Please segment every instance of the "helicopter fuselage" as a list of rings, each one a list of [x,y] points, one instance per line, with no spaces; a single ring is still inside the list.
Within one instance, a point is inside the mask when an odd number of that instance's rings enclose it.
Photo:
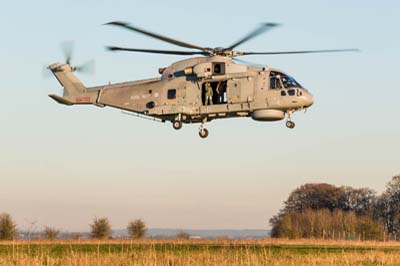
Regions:
[[[297,110],[307,108],[313,104],[313,97],[307,90],[303,88],[292,78],[281,71],[267,67],[261,68],[234,63],[231,58],[217,56],[193,58],[177,62],[166,68],[160,68],[161,77],[145,80],[85,88],[72,73],[73,68],[68,65],[53,64],[49,67],[64,87],[64,97],[49,95],[60,103],[71,105],[76,104],[92,104],[103,107],[108,106],[156,118],[165,121],[184,123],[204,123],[218,118],[249,117],[259,121],[270,121],[283,120],[286,114],[290,120],[292,113]],[[69,83],[78,88],[76,93]]]
[[[178,119],[185,123],[201,122],[205,120],[209,121],[217,118],[253,116],[256,120],[278,120],[283,119],[286,112],[309,107],[313,101],[311,94],[300,86],[287,88],[283,86],[272,88],[270,84],[271,72],[285,75],[280,71],[268,68],[260,68],[236,64],[229,58],[217,57],[202,57],[185,60],[175,63],[165,69],[161,69],[162,73],[161,77],[147,80],[95,87],[87,90],[95,90],[99,92],[96,100],[97,104],[126,110],[171,121]],[[212,101],[205,102],[205,83],[210,83],[213,90]],[[274,113],[263,112],[264,116],[256,112],[259,110],[274,110]]]

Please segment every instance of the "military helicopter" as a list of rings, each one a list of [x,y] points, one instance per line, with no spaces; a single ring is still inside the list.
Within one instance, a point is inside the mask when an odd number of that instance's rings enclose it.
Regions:
[[[270,52],[250,52],[233,50],[238,46],[279,25],[275,23],[264,23],[233,44],[227,47],[208,48],[180,41],[158,34],[147,31],[124,22],[115,21],[105,24],[125,29],[146,35],[153,38],[192,50],[166,50],[140,49],[111,46],[106,48],[111,51],[125,51],[189,56],[194,55],[200,56],[176,62],[167,67],[159,68],[159,77],[143,80],[104,85],[88,88],[79,81],[73,72],[81,69],[70,64],[71,59],[68,55],[65,64],[55,63],[48,67],[63,87],[63,97],[53,94],[48,95],[57,102],[66,105],[75,105],[90,104],[100,107],[107,106],[117,108],[144,118],[151,118],[162,122],[171,121],[174,129],[181,129],[183,123],[200,123],[199,134],[200,138],[206,138],[210,132],[204,127],[205,123],[216,119],[240,117],[250,117],[257,121],[273,121],[282,120],[286,117],[286,126],[292,129],[296,126],[292,119],[294,112],[307,109],[313,104],[313,97],[309,91],[301,86],[294,78],[280,70],[268,67],[259,67],[242,63],[235,57],[253,55],[266,55],[320,53],[354,51],[358,49],[317,50]]]

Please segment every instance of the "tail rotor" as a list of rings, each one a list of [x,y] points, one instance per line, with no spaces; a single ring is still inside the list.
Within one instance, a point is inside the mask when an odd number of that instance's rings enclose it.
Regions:
[[[61,44],[61,47],[64,55],[65,61],[66,64],[70,65],[72,70],[83,74],[94,75],[95,73],[95,60],[90,60],[82,64],[78,65],[75,66],[71,65],[72,59],[73,58],[74,46],[75,46],[74,41],[66,41]]]

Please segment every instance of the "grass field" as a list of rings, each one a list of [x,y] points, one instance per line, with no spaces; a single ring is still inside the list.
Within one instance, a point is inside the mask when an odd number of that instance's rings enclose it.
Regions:
[[[368,242],[346,241],[298,240],[293,241],[287,240],[266,239],[262,240],[240,241],[224,240],[148,240],[132,241],[128,240],[90,241],[22,241],[0,242],[0,265],[55,265],[64,266],[81,265],[85,266],[94,265],[100,266],[105,265],[155,265],[159,266],[188,265],[219,265],[223,266],[234,265],[332,265],[400,265],[400,242]]]

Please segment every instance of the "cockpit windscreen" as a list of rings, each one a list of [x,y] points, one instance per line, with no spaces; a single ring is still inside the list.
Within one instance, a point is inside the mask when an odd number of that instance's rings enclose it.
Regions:
[[[283,86],[285,88],[290,88],[295,87],[302,88],[302,87],[294,78],[282,73],[278,72],[271,72],[270,75],[270,85],[271,89],[279,89]]]

